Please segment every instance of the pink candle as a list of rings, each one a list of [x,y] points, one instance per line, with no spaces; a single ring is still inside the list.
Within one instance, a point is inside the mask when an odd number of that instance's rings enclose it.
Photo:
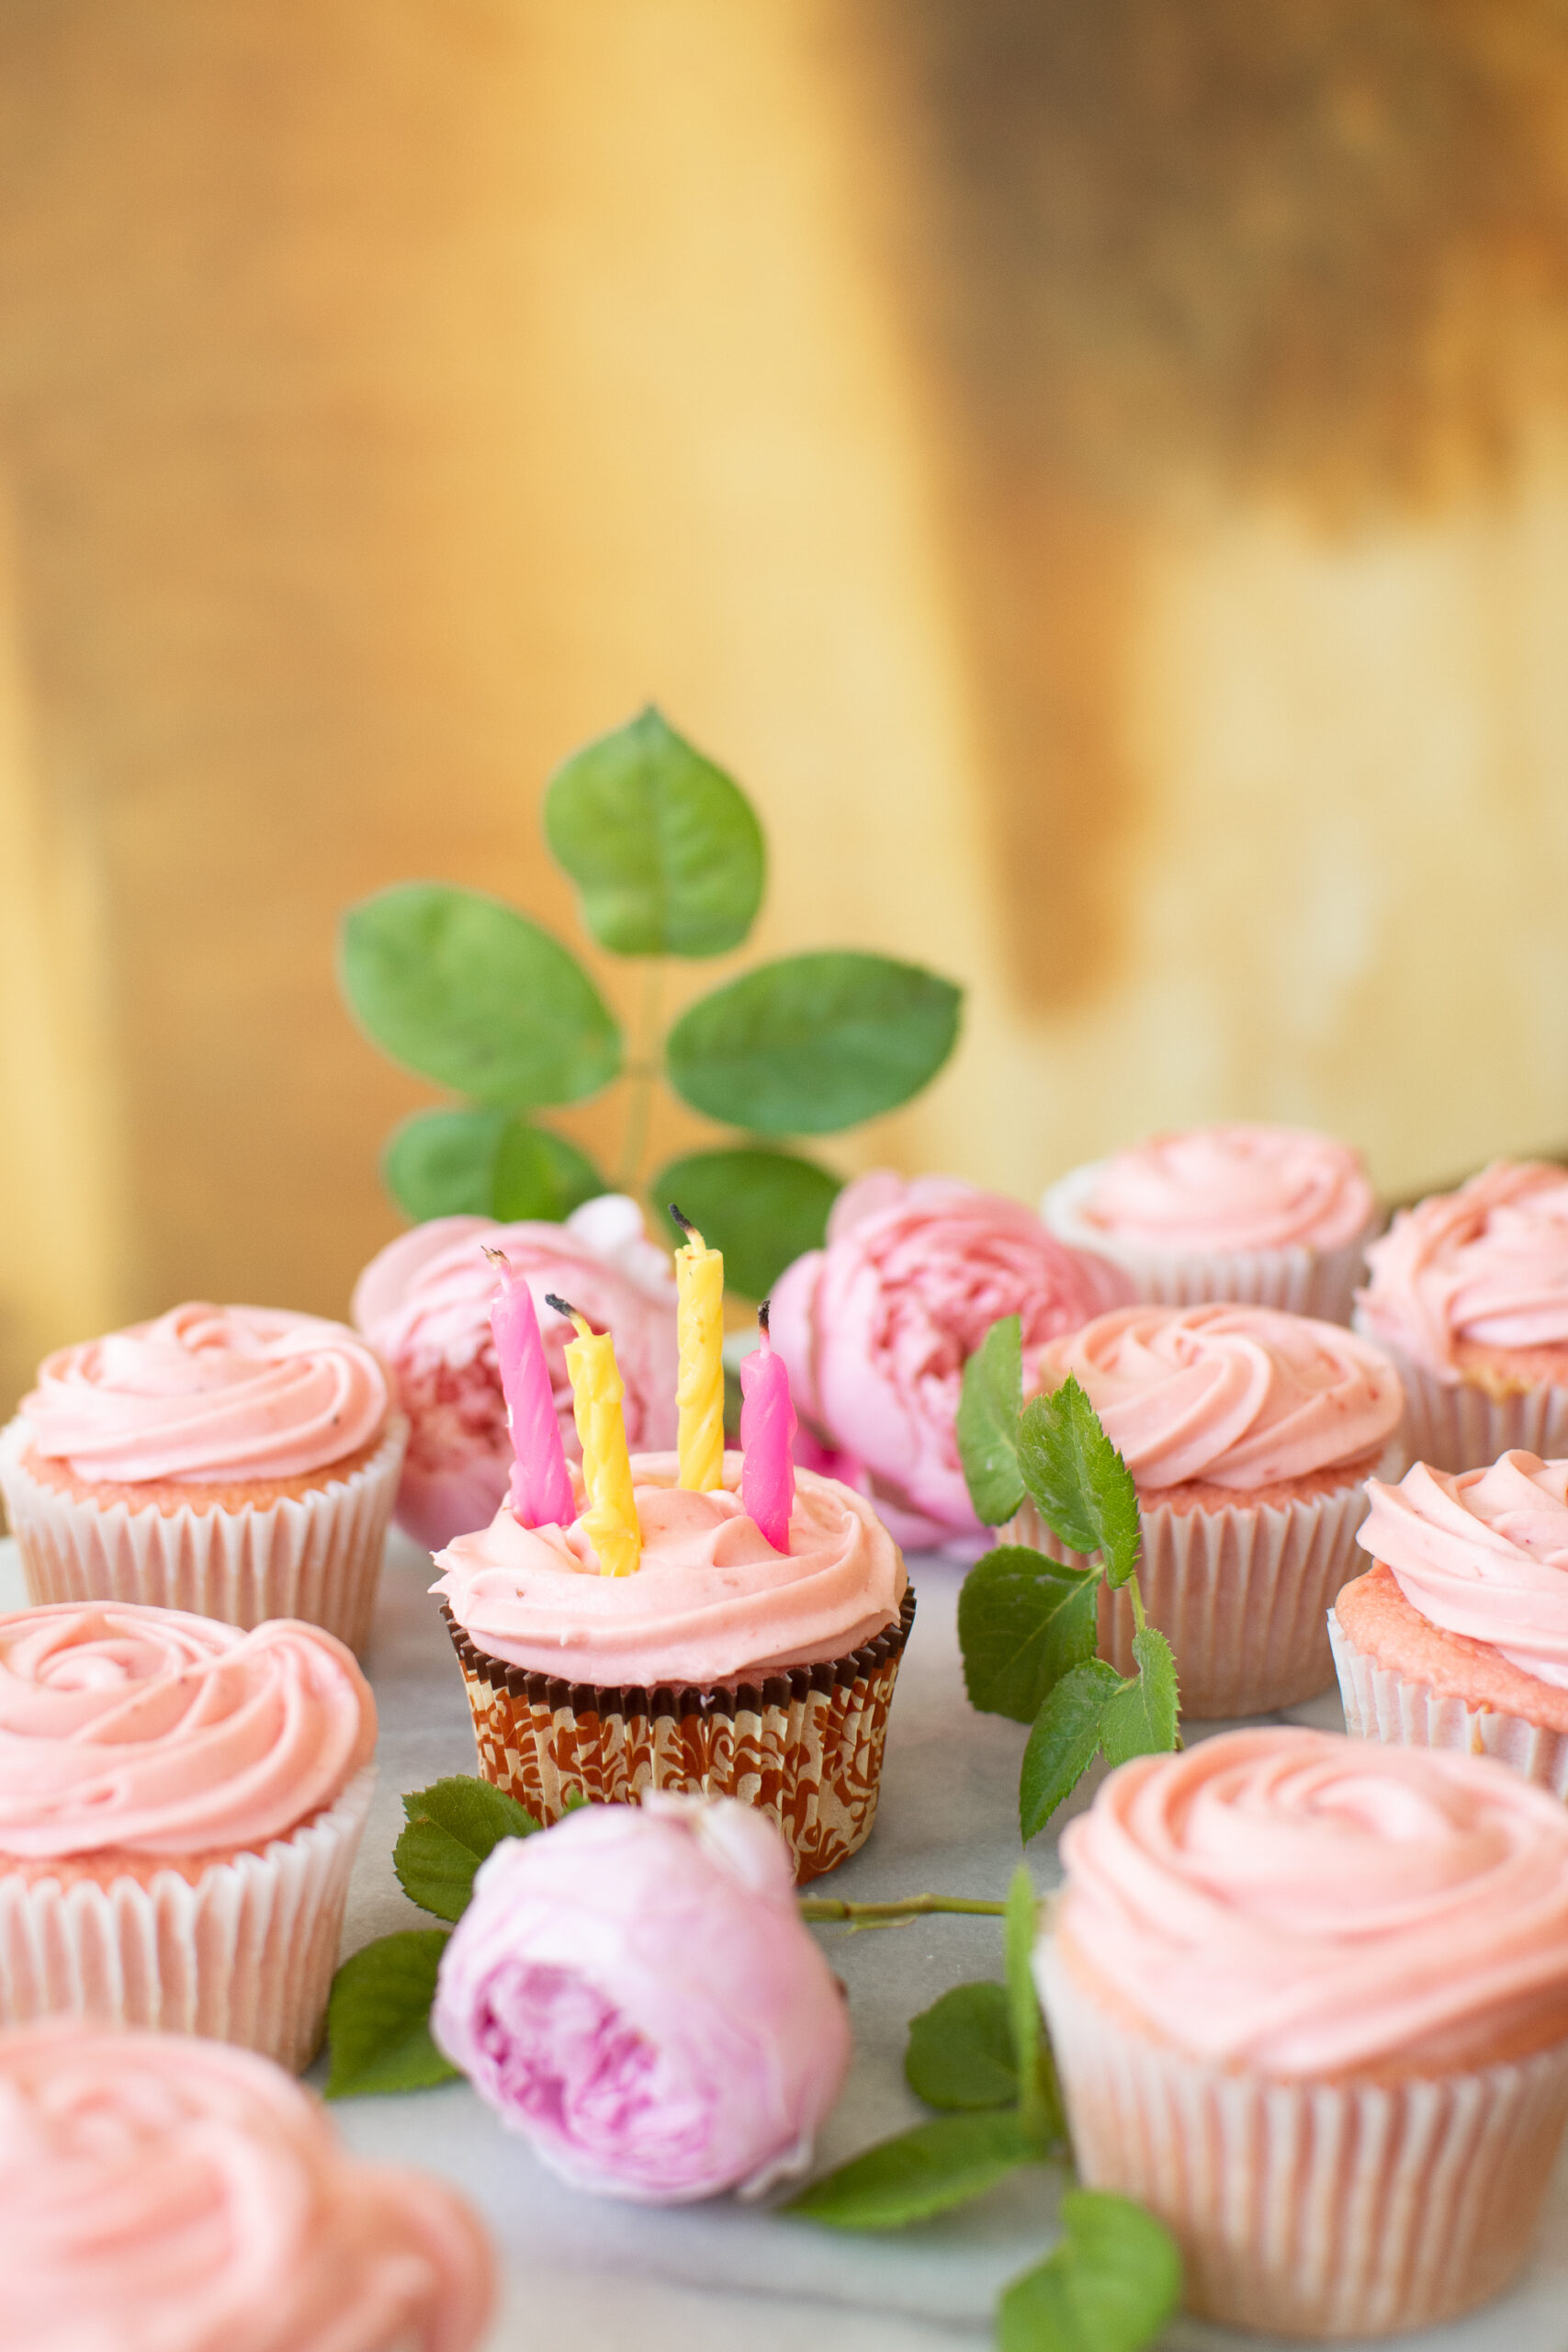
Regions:
[[[490,1313],[514,1454],[509,1494],[510,1507],[522,1526],[572,1523],[577,1508],[567,1465],[536,1312],[525,1280],[512,1272],[503,1252],[487,1248],[485,1252],[502,1276],[491,1301]]]
[[[758,1316],[761,1335],[759,1348],[741,1361],[739,1374],[743,1400],[739,1425],[743,1457],[741,1497],[747,1512],[776,1552],[788,1555],[789,1527],[795,1498],[795,1469],[792,1448],[797,1426],[785,1363],[772,1349],[768,1328],[768,1309],[765,1302]]]

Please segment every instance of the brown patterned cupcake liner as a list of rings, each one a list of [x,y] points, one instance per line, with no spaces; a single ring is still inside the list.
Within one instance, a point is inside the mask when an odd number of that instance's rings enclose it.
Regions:
[[[915,1614],[915,1592],[907,1588],[898,1622],[845,1657],[712,1689],[581,1685],[508,1664],[479,1649],[443,1601],[441,1610],[464,1675],[473,1715],[480,1774],[546,1824],[560,1819],[572,1796],[597,1803],[637,1803],[649,1788],[735,1798],[773,1817],[794,1854],[797,1883],[811,1880],[837,1867],[864,1842],[874,1822],[887,1719],[897,1672]]]

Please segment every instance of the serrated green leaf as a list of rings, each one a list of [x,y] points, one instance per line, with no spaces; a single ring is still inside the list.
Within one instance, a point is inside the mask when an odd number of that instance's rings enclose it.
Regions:
[[[444,2058],[430,2037],[428,2019],[448,1929],[412,1930],[382,1938],[352,1956],[334,1976],[328,2008],[328,2032],[331,2064],[325,2096],[329,2098],[387,2094],[428,2086],[454,2077],[458,2071]]]
[[[544,803],[544,828],[550,850],[581,890],[583,921],[597,941],[618,955],[702,957],[739,946],[755,921],[764,886],[765,853],[761,829],[744,794],[727,774],[689,744],[651,705],[631,721],[570,755],[552,776]]]
[[[956,1041],[962,991],[931,971],[874,955],[830,950],[785,958],[754,969],[688,1008],[669,1032],[665,1056],[670,1083],[687,1103],[716,1119],[766,1135],[829,1133],[890,1111],[918,1092],[940,1069]]]
[[[559,942],[501,900],[453,886],[415,883],[395,886],[350,909],[342,921],[339,946],[339,984],[357,1022],[376,1044],[402,1065],[482,1104],[517,1108],[573,1102],[594,1093],[618,1073],[621,1055],[620,1031],[586,973]]]
[[[959,1453],[975,1511],[984,1525],[997,1527],[1011,1518],[1023,1499],[1024,1488],[1018,1455],[1019,1426],[1022,1402],[1021,1317],[1015,1315],[995,1322],[965,1365],[955,1428]]]
[[[380,1169],[383,1183],[397,1204],[415,1223],[447,1215],[492,1215],[495,1165],[501,1139],[513,1115],[502,1109],[437,1109],[414,1114],[393,1131],[383,1149]]]
[[[1049,2043],[1043,2032],[1032,1967],[1033,1951],[1038,1931],[1038,1901],[1027,1866],[1020,1864],[1010,1885],[1004,1928],[1009,2024],[1019,2083],[1019,2117],[1023,2134],[1041,2155],[1047,2152],[1063,2138],[1062,2113]]]
[[[1015,2105],[1019,2088],[1007,1987],[994,1982],[975,1982],[955,1986],[911,2020],[904,2069],[910,2086],[928,2105],[945,2109],[978,2110]]]
[[[1100,1716],[1109,1699],[1122,1687],[1122,1678],[1106,1662],[1096,1657],[1072,1669],[1057,1683],[1043,1705],[1025,1750],[1020,1782],[1020,1821],[1024,1842],[1032,1838],[1075,1787],[1099,1749]]]
[[[674,1200],[710,1244],[724,1252],[726,1289],[759,1301],[767,1295],[778,1275],[801,1254],[822,1244],[829,1211],[844,1181],[799,1156],[767,1148],[724,1148],[682,1156],[663,1167],[648,1189],[660,1226],[674,1245],[681,1238],[668,1216],[667,1204]]]
[[[485,1781],[472,1776],[450,1776],[402,1798],[407,1823],[394,1848],[394,1869],[404,1890],[417,1905],[439,1917],[455,1921],[468,1905],[476,1870],[495,1846],[505,1838],[530,1836],[540,1826],[524,1807]]]
[[[1133,1652],[1140,1671],[1108,1701],[1100,1719],[1100,1742],[1109,1763],[1116,1766],[1137,1755],[1167,1753],[1175,1747],[1179,1715],[1179,1688],[1173,1657],[1167,1638],[1156,1628],[1146,1624],[1133,1635]]]
[[[983,2113],[945,2115],[877,2145],[810,2185],[782,2209],[840,2229],[893,2229],[976,2198],[1035,2156],[1013,2110],[998,2109]]]
[[[1001,1546],[984,1555],[969,1571],[958,1596],[957,1628],[967,1694],[975,1708],[1032,1724],[1047,1694],[1064,1674],[1094,1656],[1097,1635],[1097,1594],[1103,1572],[1097,1566],[1082,1570],[1056,1562],[1027,1546]]]
[[[1140,2352],[1155,2341],[1178,2309],[1183,2289],[1179,2251],[1163,2225],[1136,2203],[1108,2192],[1077,2189],[1065,2192],[1060,2205],[1064,2236],[1047,2259],[1007,2288],[998,2307],[998,2352]]]
[[[505,1223],[532,1218],[559,1223],[588,1200],[601,1196],[609,1186],[589,1158],[566,1137],[516,1116],[502,1130],[494,1165],[491,1213]]]
[[[1109,1440],[1082,1386],[1070,1375],[1055,1392],[1030,1399],[1020,1425],[1019,1457],[1022,1478],[1048,1526],[1062,1543],[1078,1553],[1102,1552],[1108,1582],[1119,1587],[1136,1568],[1140,1544],[1137,1492],[1130,1472]]]

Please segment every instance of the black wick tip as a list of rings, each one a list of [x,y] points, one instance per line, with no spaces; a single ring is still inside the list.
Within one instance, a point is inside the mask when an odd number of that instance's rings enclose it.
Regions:
[[[500,1249],[481,1244],[482,1253],[491,1264],[508,1272],[510,1271],[509,1261],[504,1251]]]
[[[571,1319],[577,1312],[569,1303],[553,1294],[546,1294],[546,1304],[562,1316]]]
[[[674,1203],[668,1204],[668,1212],[671,1219],[683,1233],[691,1233],[694,1228],[693,1223],[679,1208]]]
[[[758,1322],[761,1329],[765,1336],[770,1331],[770,1300],[764,1299],[758,1307]]]

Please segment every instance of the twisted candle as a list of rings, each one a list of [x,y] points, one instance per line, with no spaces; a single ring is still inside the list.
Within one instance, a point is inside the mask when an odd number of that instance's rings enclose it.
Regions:
[[[723,1329],[723,1261],[721,1253],[706,1247],[700,1233],[672,1203],[669,1213],[686,1237],[685,1245],[675,1253],[678,1296],[679,1371],[677,1383],[679,1486],[687,1490],[712,1491],[722,1486],[724,1447],[722,1343]]]
[[[547,1304],[571,1321],[577,1337],[566,1346],[566,1362],[573,1390],[574,1416],[582,1453],[582,1475],[591,1507],[581,1514],[581,1523],[598,1557],[602,1575],[620,1576],[635,1573],[640,1565],[641,1540],[624,1421],[624,1388],[609,1333],[595,1334],[584,1317],[555,1295],[547,1295]]]
[[[551,1523],[569,1526],[576,1517],[576,1505],[566,1461],[536,1308],[525,1280],[513,1272],[503,1250],[486,1246],[483,1252],[501,1276],[490,1305],[490,1321],[494,1340],[514,1455],[507,1500],[521,1525],[531,1528]]]
[[[743,1399],[740,1419],[740,1440],[743,1450],[741,1497],[747,1512],[774,1550],[787,1555],[795,1487],[793,1443],[797,1426],[786,1366],[771,1347],[768,1303],[759,1308],[760,1346],[742,1360],[739,1370]]]

